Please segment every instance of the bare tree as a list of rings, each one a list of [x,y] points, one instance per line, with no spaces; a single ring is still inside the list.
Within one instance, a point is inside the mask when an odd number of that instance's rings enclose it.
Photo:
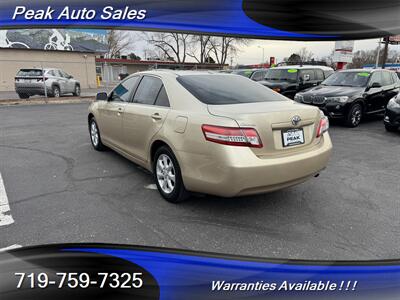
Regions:
[[[311,61],[314,55],[311,51],[307,50],[307,48],[305,47],[301,48],[296,54],[298,54],[301,60],[301,62],[304,62]]]
[[[209,61],[211,48],[210,46],[210,42],[211,36],[207,35],[192,35],[188,44],[188,49],[187,56],[188,56],[195,59],[198,63],[205,63]]]
[[[107,42],[108,50],[107,57],[111,58],[115,58],[119,56],[123,52],[129,50],[132,42],[132,37],[129,32],[124,31],[110,30],[108,33],[107,38]]]
[[[189,45],[190,38],[190,34],[172,33],[144,33],[145,37],[148,43],[152,45],[158,49],[162,52],[166,59],[173,60],[179,63],[184,63],[186,59]]]
[[[209,47],[210,53],[212,53],[215,59],[216,63],[222,66],[226,64],[227,59],[229,55],[232,56],[236,56],[239,51],[241,46],[249,45],[252,40],[240,38],[230,37],[221,36],[223,37],[211,37],[209,43]]]

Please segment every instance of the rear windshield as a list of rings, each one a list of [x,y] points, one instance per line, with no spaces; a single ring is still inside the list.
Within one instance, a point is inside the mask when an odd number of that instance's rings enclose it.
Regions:
[[[277,81],[284,81],[295,82],[297,81],[298,73],[298,69],[293,68],[295,69],[269,69],[266,74],[265,76],[265,80],[272,81],[276,80]]]
[[[17,76],[42,76],[42,70],[38,69],[21,69],[17,74]]]
[[[224,75],[186,75],[178,77],[177,81],[199,100],[205,104],[216,105],[230,104],[249,103],[260,102],[283,101],[287,101],[287,98],[258,83],[241,76],[235,75]]]

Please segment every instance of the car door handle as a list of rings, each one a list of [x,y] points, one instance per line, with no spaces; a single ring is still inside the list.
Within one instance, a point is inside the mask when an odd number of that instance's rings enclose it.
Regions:
[[[159,113],[155,113],[151,115],[152,119],[157,120],[161,120],[162,118],[162,117]]]
[[[123,114],[123,108],[119,107],[118,110],[117,115],[119,116]]]

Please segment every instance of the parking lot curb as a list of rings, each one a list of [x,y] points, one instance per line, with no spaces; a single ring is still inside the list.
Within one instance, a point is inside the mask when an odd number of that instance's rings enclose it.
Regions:
[[[89,103],[94,101],[96,97],[90,96],[84,96],[80,97],[71,97],[51,98],[47,98],[27,100],[17,99],[10,99],[0,100],[0,106],[14,106],[19,105],[17,106],[33,105],[54,104],[68,104],[85,103]]]

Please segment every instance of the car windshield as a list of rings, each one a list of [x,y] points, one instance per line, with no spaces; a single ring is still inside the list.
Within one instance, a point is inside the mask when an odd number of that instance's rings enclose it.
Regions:
[[[289,81],[293,82],[297,81],[298,71],[297,69],[269,69],[266,74],[265,76],[265,80],[270,80]]]
[[[258,83],[255,82],[241,76],[233,75],[217,74],[219,75],[186,75],[178,77],[177,81],[199,100],[203,103],[213,105],[234,104],[260,102],[283,101],[289,100],[287,98]]]
[[[22,69],[18,72],[17,76],[42,76],[42,70],[38,69]]]
[[[343,86],[362,87],[367,85],[368,80],[370,76],[370,73],[361,71],[362,72],[339,72],[335,73],[330,76],[324,81],[323,80],[322,85],[333,86]]]
[[[249,78],[250,78],[251,74],[252,76],[253,71],[251,70],[236,70],[238,71],[234,71],[233,73],[239,75]]]

